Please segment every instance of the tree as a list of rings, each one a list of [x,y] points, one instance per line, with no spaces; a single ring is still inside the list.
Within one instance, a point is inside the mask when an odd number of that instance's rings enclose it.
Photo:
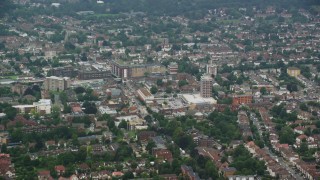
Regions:
[[[76,49],[75,44],[74,46],[71,42],[67,42],[64,44],[64,48],[69,51],[71,50],[75,50]]]
[[[10,119],[14,119],[16,116],[18,112],[19,111],[15,108],[10,106],[6,108],[5,108],[3,112],[5,113],[9,120]]]
[[[156,148],[156,145],[154,141],[153,140],[149,140],[147,145],[146,148],[146,150],[150,153],[148,154],[152,154],[152,150],[155,146]]]
[[[71,164],[75,162],[75,157],[73,153],[69,152],[65,153],[59,154],[57,158],[59,163],[64,165],[65,166]]]
[[[298,150],[298,151],[300,155],[305,156],[308,154],[308,149],[309,151],[308,146],[308,144],[305,139],[301,142],[299,149]]]
[[[68,102],[68,97],[66,93],[64,92],[60,92],[59,97],[60,100],[62,104],[66,104],[67,100]]]
[[[290,128],[292,127],[287,126],[285,127],[283,127],[280,132],[279,135],[280,143],[287,143],[291,145],[294,144],[295,140],[295,138],[294,131]]]
[[[287,83],[287,88],[290,92],[294,92],[298,91],[298,87],[297,84],[293,83],[289,83],[288,85]]]
[[[260,161],[252,157],[248,150],[242,145],[240,145],[232,152],[232,156],[234,160],[230,166],[234,167],[237,169],[237,173],[240,174],[246,175],[253,174],[263,175],[266,169],[265,165],[263,161]]]
[[[22,141],[24,135],[23,134],[21,130],[22,129],[18,129],[14,130],[11,134],[11,142],[17,142]]]
[[[115,123],[112,119],[108,119],[107,121],[107,125],[109,129],[114,129],[115,127]]]
[[[87,101],[86,100],[83,104],[83,106],[85,109],[84,108],[84,113],[89,114],[96,114],[97,113],[97,109],[95,103],[91,103]]]
[[[165,92],[169,94],[172,93],[173,89],[171,86],[169,87],[167,87],[165,91]]]
[[[308,107],[306,103],[301,103],[299,107],[302,111],[308,111]]]
[[[177,138],[177,142],[176,142],[179,146],[180,147],[183,149],[187,149],[186,148],[190,150],[194,148],[195,146],[195,145],[191,136],[189,135],[183,135]]]
[[[86,53],[82,53],[80,58],[82,62],[83,61],[88,61],[88,59]]]
[[[157,87],[153,86],[150,88],[151,95],[152,94],[156,94],[158,91]]]
[[[7,153],[7,145],[6,144],[2,144],[1,149],[1,153]]]
[[[320,128],[320,120],[316,121],[316,124],[317,128]]]
[[[267,93],[267,91],[266,87],[262,87],[260,90],[260,92],[262,95],[266,95]]]
[[[86,92],[85,88],[81,87],[77,87],[73,90],[77,93],[75,94],[80,94]]]
[[[178,82],[178,86],[181,87],[187,85],[189,83],[185,80],[181,80]]]
[[[51,114],[54,119],[61,117],[60,116],[60,114],[61,110],[59,106],[55,105],[52,107],[52,113]]]
[[[117,150],[116,152],[115,159],[117,161],[124,161],[125,158],[131,158],[133,153],[133,151],[131,147],[130,147],[126,144],[121,144]]]
[[[156,83],[158,87],[159,86],[162,86],[164,84],[162,80],[163,79],[157,79]]]
[[[148,115],[143,118],[149,123],[153,122],[152,121],[152,117],[149,115]]]
[[[103,114],[99,117],[98,116],[98,121],[106,121],[111,120],[111,116],[108,114],[105,113]]]
[[[122,179],[126,180],[129,179],[134,179],[134,174],[130,171],[126,172],[123,176]]]
[[[77,134],[73,134],[72,136],[72,140],[71,141],[72,145],[77,146],[81,145],[80,144],[80,142],[79,142]]]
[[[111,58],[112,56],[112,52],[110,51],[106,52],[104,52],[102,53],[102,57],[107,58]]]
[[[119,123],[118,128],[122,128],[127,129],[128,125],[127,121],[123,120]]]
[[[70,106],[65,103],[64,105],[63,112],[64,113],[71,113],[71,109],[72,110]]]
[[[219,175],[216,167],[213,162],[209,160],[209,161],[206,162],[205,167],[205,171],[208,177],[210,177],[214,179],[218,179]]]

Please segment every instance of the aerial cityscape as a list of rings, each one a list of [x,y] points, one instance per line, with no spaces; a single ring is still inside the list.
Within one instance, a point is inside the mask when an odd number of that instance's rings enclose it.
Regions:
[[[320,0],[314,0],[17,0],[0,0],[0,179],[39,180],[89,180],[112,179],[204,180],[320,180]]]

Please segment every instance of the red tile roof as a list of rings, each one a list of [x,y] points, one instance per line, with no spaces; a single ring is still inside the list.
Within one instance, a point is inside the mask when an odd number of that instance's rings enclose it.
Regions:
[[[65,171],[65,167],[62,165],[57,165],[56,167],[55,165],[55,170],[58,171]]]

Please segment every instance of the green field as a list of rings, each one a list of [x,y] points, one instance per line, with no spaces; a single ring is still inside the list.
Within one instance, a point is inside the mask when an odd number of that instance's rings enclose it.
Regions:
[[[18,76],[8,76],[9,79],[16,80],[18,79]]]
[[[0,79],[6,79],[17,80],[18,78],[18,76],[0,76]]]

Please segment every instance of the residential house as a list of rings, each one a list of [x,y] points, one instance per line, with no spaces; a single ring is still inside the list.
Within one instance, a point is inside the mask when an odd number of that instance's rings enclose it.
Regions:
[[[88,164],[84,163],[80,163],[82,164],[77,165],[76,172],[76,174],[88,173],[90,170],[90,166],[89,168]]]
[[[54,180],[50,174],[50,171],[48,170],[41,170],[43,171],[39,171],[38,174],[38,179],[41,180]]]
[[[192,168],[192,167],[184,165],[181,166],[182,175],[189,180],[200,180],[200,178],[197,173],[194,172]]]
[[[141,142],[146,142],[150,140],[151,138],[156,136],[156,132],[152,131],[142,131],[140,132],[139,132],[138,136],[138,140]]]
[[[58,176],[60,176],[64,174],[66,170],[64,166],[62,165],[58,165],[54,167],[55,170]]]
[[[166,149],[159,149],[155,148],[152,150],[152,154],[157,158],[165,160],[171,162],[173,160],[173,156],[170,150]]]
[[[221,171],[224,177],[227,178],[230,176],[233,176],[236,172],[237,171],[236,168],[232,167],[225,167],[227,168],[223,168]]]
[[[9,154],[0,154],[0,176],[7,177],[10,179],[15,178],[15,171],[13,165],[11,163],[11,159]]]

